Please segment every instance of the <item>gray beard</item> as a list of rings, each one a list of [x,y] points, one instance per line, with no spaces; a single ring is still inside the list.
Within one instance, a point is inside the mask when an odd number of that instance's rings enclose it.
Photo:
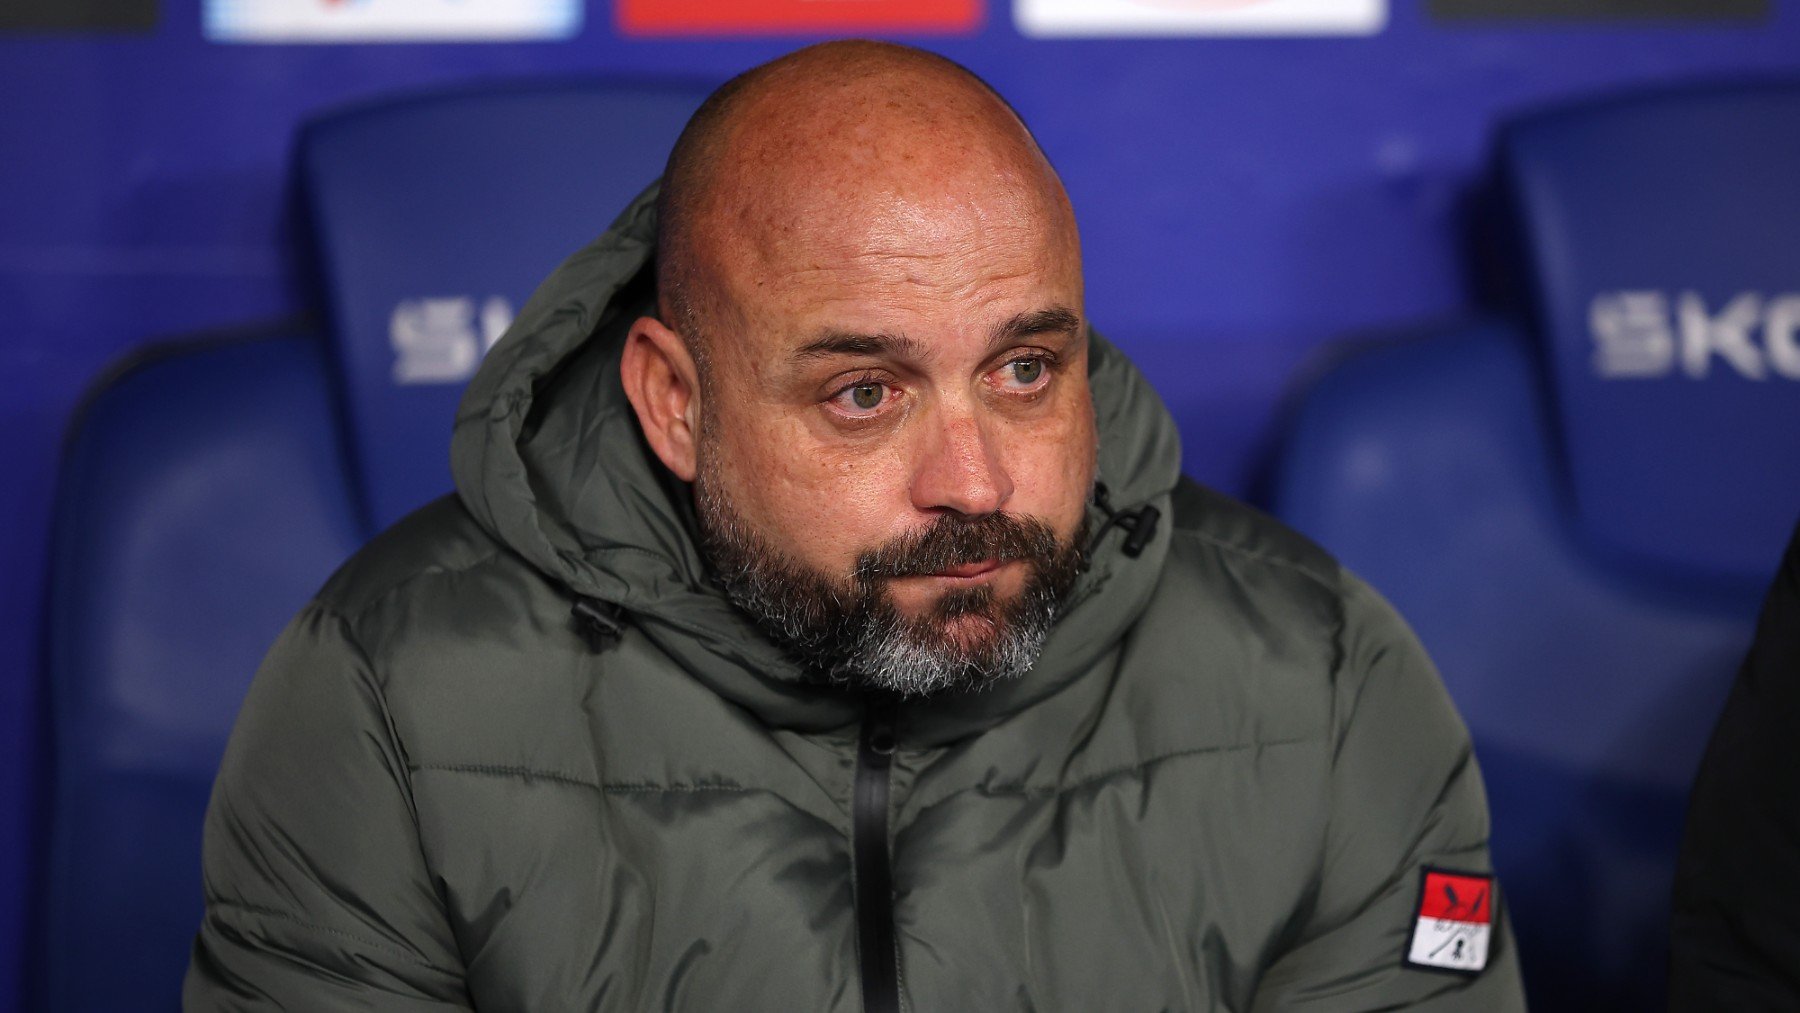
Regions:
[[[1022,675],[1034,666],[1066,595],[1086,564],[1083,531],[1064,543],[1041,521],[998,513],[978,516],[946,514],[919,531],[902,536],[860,556],[849,578],[838,581],[793,561],[755,534],[733,510],[703,469],[694,486],[702,548],[728,598],[757,621],[769,637],[822,676],[857,689],[882,691],[912,697],[983,686]],[[947,592],[924,615],[907,618],[894,604],[887,582],[896,577],[928,573],[989,558],[1025,561],[1031,569],[1024,588],[1012,601],[999,600],[990,585]],[[948,622],[972,616],[990,632],[969,642],[946,634]]]

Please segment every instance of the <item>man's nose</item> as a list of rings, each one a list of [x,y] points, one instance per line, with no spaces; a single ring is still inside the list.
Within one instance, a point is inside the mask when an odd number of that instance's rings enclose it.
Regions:
[[[923,441],[923,456],[916,469],[912,485],[913,507],[923,510],[948,509],[973,516],[1001,511],[1012,495],[1013,485],[993,435],[973,411],[953,410],[940,413]]]

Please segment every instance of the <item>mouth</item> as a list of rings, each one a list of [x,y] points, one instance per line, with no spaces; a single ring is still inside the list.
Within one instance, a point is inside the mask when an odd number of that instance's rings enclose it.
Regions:
[[[973,583],[996,572],[1003,564],[999,558],[991,558],[922,574],[923,576],[960,582]]]

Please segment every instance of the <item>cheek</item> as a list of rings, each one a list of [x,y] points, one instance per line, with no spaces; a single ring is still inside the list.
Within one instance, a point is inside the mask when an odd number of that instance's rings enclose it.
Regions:
[[[717,467],[735,510],[764,538],[796,559],[828,571],[845,571],[860,553],[878,544],[890,535],[896,503],[905,503],[905,469],[894,447],[846,447],[837,443],[822,443],[802,420],[789,418],[757,421],[721,419]]]
[[[1097,435],[1090,401],[1085,390],[1070,398],[1070,404],[1032,426],[1021,429],[1010,442],[1008,460],[1015,486],[1014,502],[1009,508],[1012,512],[1043,518],[1062,535],[1070,535],[1082,520],[1095,478]]]

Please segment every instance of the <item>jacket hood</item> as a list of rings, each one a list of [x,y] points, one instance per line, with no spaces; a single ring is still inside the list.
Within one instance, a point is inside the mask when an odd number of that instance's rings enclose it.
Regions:
[[[577,597],[609,602],[697,678],[774,726],[819,733],[855,723],[866,705],[855,693],[817,681],[724,596],[700,556],[688,486],[669,474],[645,443],[619,378],[619,357],[630,323],[654,309],[654,185],[629,206],[606,233],[563,263],[534,293],[502,340],[489,353],[461,401],[452,441],[452,467],[459,497],[487,532]],[[900,714],[900,733],[913,741],[945,742],[981,729],[1056,691],[1089,667],[1123,635],[1149,598],[1168,549],[1170,495],[1179,477],[1179,442],[1171,417],[1134,365],[1096,334],[1090,341],[1090,381],[1100,437],[1099,472],[1116,510],[1155,505],[1164,519],[1143,552],[1133,559],[1119,550],[1123,535],[1115,529],[1102,538],[1033,671],[1017,680],[906,705]],[[1093,531],[1105,520],[1095,509]]]

